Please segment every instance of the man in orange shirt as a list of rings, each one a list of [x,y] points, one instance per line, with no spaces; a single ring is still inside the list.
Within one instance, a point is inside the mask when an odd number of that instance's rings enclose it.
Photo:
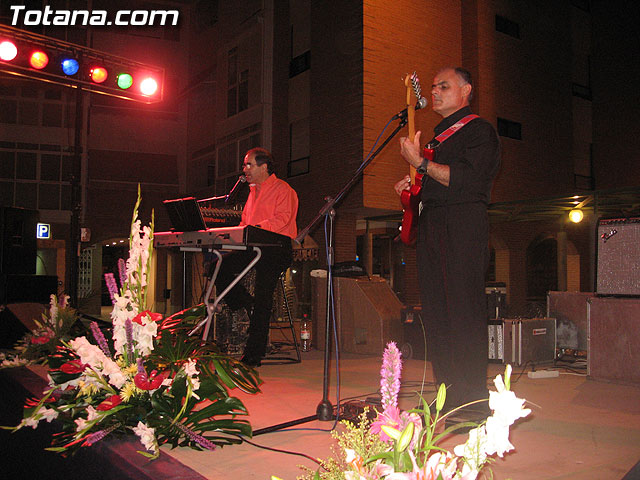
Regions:
[[[274,172],[273,158],[270,152],[263,148],[253,148],[247,152],[244,158],[243,171],[250,186],[250,193],[244,208],[240,225],[251,225],[293,238],[297,236],[296,220],[298,205],[297,193],[284,181],[278,178]],[[266,352],[273,296],[279,277],[289,266],[292,260],[291,244],[284,247],[262,247],[262,257],[255,267],[256,274],[253,298],[241,284],[236,285],[224,298],[227,304],[233,311],[245,307],[250,319],[248,339],[241,362],[251,366],[259,366]],[[253,256],[253,252],[237,252],[225,257],[216,281],[217,289],[223,290],[248,263]]]

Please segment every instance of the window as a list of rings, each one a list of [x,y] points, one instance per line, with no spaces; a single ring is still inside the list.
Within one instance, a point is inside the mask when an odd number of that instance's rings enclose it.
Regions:
[[[30,152],[19,152],[17,157],[16,174],[16,179],[27,179],[34,180],[36,179],[37,159],[37,154]]]
[[[242,164],[245,154],[249,149],[260,146],[261,135],[255,132],[251,133],[246,133],[250,128],[229,136],[223,139],[217,153],[217,164],[215,182],[215,195],[226,194],[236,182],[242,171]]]
[[[290,160],[287,166],[287,173],[288,177],[293,177],[309,173],[309,155],[310,147],[309,119],[308,117],[294,122],[290,124]]]
[[[310,51],[307,51],[302,54],[297,56],[290,61],[289,74],[289,78],[292,78],[301,73],[309,69],[310,69]]]
[[[218,0],[199,0],[195,7],[195,23],[196,31],[200,32],[211,27],[217,23],[218,19]]]
[[[0,145],[0,205],[53,210],[69,210],[71,206],[71,200],[70,171],[73,158],[70,152],[62,152],[62,148],[58,145],[36,144],[6,144]]]
[[[495,20],[495,25],[496,31],[500,32],[518,39],[520,38],[519,24],[499,15],[496,15]]]
[[[69,99],[71,94],[62,87],[37,87],[31,84],[19,81],[13,82],[3,80],[3,84],[0,88],[0,123],[4,123],[35,126],[56,127],[65,127],[65,113],[70,107]]]
[[[230,117],[248,108],[249,100],[249,70],[244,70],[239,73],[238,54],[237,48],[234,48],[229,51],[228,58],[228,80],[227,103],[227,117]]]
[[[501,136],[518,140],[522,140],[521,131],[521,124],[517,122],[512,121],[501,118],[498,118],[497,121],[498,130],[498,134]]]

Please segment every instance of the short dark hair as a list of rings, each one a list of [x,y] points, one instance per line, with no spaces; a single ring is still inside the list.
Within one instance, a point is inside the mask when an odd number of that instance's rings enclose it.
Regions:
[[[245,156],[254,155],[254,158],[257,165],[260,166],[266,163],[267,165],[267,170],[269,174],[273,174],[275,172],[275,168],[273,156],[267,149],[260,147],[256,147],[251,149],[247,152]]]
[[[473,88],[474,90],[471,74],[469,71],[461,67],[455,67],[454,70],[456,74],[465,84],[469,84],[471,86],[471,90],[469,96],[469,102],[470,102],[473,96]]]

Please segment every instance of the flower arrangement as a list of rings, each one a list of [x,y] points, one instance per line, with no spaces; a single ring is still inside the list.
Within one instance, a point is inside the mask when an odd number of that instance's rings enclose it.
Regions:
[[[249,393],[258,393],[260,381],[255,371],[230,357],[223,355],[212,345],[202,345],[198,338],[187,333],[207,313],[202,305],[178,313],[166,319],[146,309],[147,293],[147,279],[153,251],[153,223],[141,228],[138,212],[141,199],[139,189],[131,226],[129,258],[126,263],[126,276],[115,302],[111,317],[113,324],[111,339],[107,338],[95,322],[90,325],[90,340],[85,336],[60,341],[61,345],[48,359],[49,386],[41,398],[26,401],[24,420],[13,431],[28,426],[35,428],[42,419],[50,422],[56,418],[62,425],[62,432],[54,437],[50,450],[63,453],[94,444],[110,434],[134,433],[146,450],[138,452],[152,459],[159,456],[159,445],[186,446],[201,450],[242,442],[241,436],[251,436],[251,426],[245,418],[248,412],[240,400],[229,395],[228,389],[237,387]]]
[[[56,351],[57,347],[61,345],[61,341],[68,340],[76,333],[80,331],[77,312],[68,304],[69,296],[65,295],[58,296],[51,294],[50,299],[50,304],[48,312],[43,312],[41,321],[34,320],[36,327],[33,331],[26,334],[16,344],[13,352],[3,358],[0,368],[13,367],[39,363],[46,364],[49,355]]]
[[[500,374],[493,380],[497,391],[490,391],[489,406],[494,413],[479,424],[467,422],[445,428],[437,434],[437,428],[448,415],[470,404],[463,405],[440,417],[446,398],[446,387],[440,384],[435,401],[435,411],[432,417],[430,405],[422,398],[422,408],[402,412],[398,409],[397,400],[402,365],[400,354],[395,343],[390,342],[384,353],[380,384],[383,409],[372,423],[367,417],[367,410],[361,415],[357,426],[347,420],[342,422],[343,432],[333,434],[337,441],[337,452],[334,458],[323,461],[321,466],[324,471],[312,471],[308,469],[302,479],[311,480],[329,479],[334,480],[451,480],[455,479],[474,480],[493,455],[502,456],[515,448],[509,441],[509,428],[517,419],[527,416],[531,410],[524,408],[525,400],[517,398],[510,388],[511,365],[507,365],[503,379]],[[472,427],[465,443],[457,446],[450,452],[437,445],[443,438],[458,429]]]

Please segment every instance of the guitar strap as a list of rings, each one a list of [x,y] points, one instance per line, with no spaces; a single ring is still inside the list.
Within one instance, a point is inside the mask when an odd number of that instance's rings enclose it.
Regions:
[[[434,138],[439,143],[443,142],[460,129],[472,120],[479,117],[478,115],[474,114],[469,114],[461,119],[439,135]]]
[[[433,152],[436,146],[442,143],[452,135],[463,127],[472,120],[480,117],[475,114],[469,114],[451,126],[439,135],[434,138],[435,142],[431,142],[424,147],[425,157],[428,156],[425,154],[429,151]],[[424,206],[420,200],[418,207],[418,214],[420,215]]]

